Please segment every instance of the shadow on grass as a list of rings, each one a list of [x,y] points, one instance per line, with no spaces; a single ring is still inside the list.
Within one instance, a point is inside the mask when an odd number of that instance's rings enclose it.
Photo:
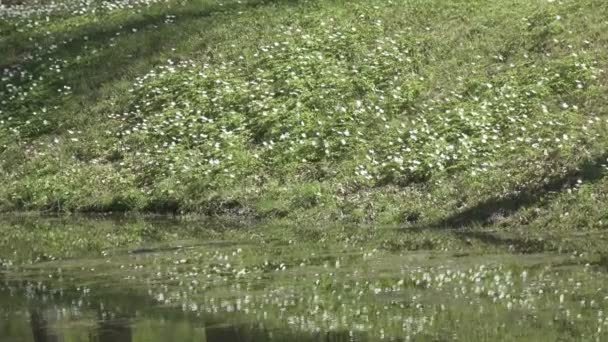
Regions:
[[[66,41],[62,45],[34,60],[16,60],[0,62],[0,68],[17,68],[31,74],[34,78],[16,79],[9,82],[25,89],[36,83],[37,88],[27,94],[27,98],[15,100],[8,98],[8,94],[0,94],[0,101],[6,100],[6,107],[0,115],[0,119],[10,114],[13,126],[21,128],[21,138],[32,139],[51,133],[59,133],[61,127],[73,127],[97,121],[87,115],[73,115],[87,108],[106,104],[96,103],[104,94],[104,88],[112,90],[109,85],[131,80],[135,75],[143,73],[173,54],[171,49],[194,37],[200,37],[200,41],[179,50],[180,55],[189,55],[194,52],[204,51],[213,44],[221,42],[221,34],[210,34],[212,28],[230,21],[231,17],[241,12],[268,5],[280,6],[297,4],[297,0],[279,0],[269,1],[259,0],[239,3],[235,1],[224,5],[191,3],[187,5],[150,9],[149,14],[137,14],[124,17],[111,17],[93,24],[80,25],[69,31],[57,33],[57,41]],[[43,108],[53,109],[50,124],[42,125],[42,118],[32,115]],[[24,51],[34,51],[32,43],[27,40],[11,52],[16,55],[22,55]],[[69,95],[61,95],[58,90],[66,86],[72,87]],[[55,66],[60,66],[60,74],[55,70]],[[4,41],[1,50],[10,42]],[[126,89],[118,88],[120,92]]]
[[[574,187],[579,179],[584,183],[592,183],[602,179],[605,175],[603,166],[608,158],[608,152],[590,160],[585,161],[578,167],[572,169],[564,175],[553,177],[543,184],[523,189],[516,194],[502,198],[493,198],[480,203],[473,207],[451,216],[435,224],[436,227],[464,227],[472,225],[483,224],[489,223],[494,216],[498,214],[507,216],[517,211],[522,208],[539,203],[544,199],[567,188]]]
[[[426,226],[413,227],[418,230],[425,230],[432,229],[449,231],[459,238],[466,241],[476,240],[489,245],[507,247],[517,252],[530,253],[546,251],[552,248],[547,241],[528,238],[514,238],[502,237],[494,232],[479,230],[479,228],[492,223],[493,218],[498,215],[505,216],[511,215],[522,208],[538,204],[544,201],[550,201],[556,194],[565,189],[573,187],[580,180],[584,183],[594,183],[605,177],[605,166],[608,156],[608,152],[586,161],[561,176],[554,176],[543,184],[526,188],[513,195],[506,197],[492,198],[465,210]]]
[[[143,14],[136,14],[133,10],[129,13],[125,10],[112,13],[104,12],[100,10],[96,16],[83,25],[72,26],[72,30],[56,32],[55,45],[64,40],[69,42],[59,50],[71,50],[78,47],[86,42],[84,37],[89,37],[91,41],[102,41],[116,36],[120,29],[142,29],[149,26],[164,24],[167,15],[175,16],[177,25],[181,19],[200,19],[220,14],[227,15],[235,15],[241,12],[267,6],[281,6],[294,5],[302,2],[297,0],[262,0],[234,1],[223,5],[218,2],[200,2],[196,0],[191,0],[184,3],[173,3],[168,5],[155,5],[145,9]],[[47,32],[16,34],[18,25],[13,25],[8,22],[0,22],[1,34],[6,39],[0,40],[0,51],[5,51],[0,57],[0,69],[15,66],[26,61],[18,59],[14,56],[22,56],[37,49],[39,42],[49,43],[49,36]],[[126,14],[122,21],[115,21],[120,14]],[[59,22],[64,19],[68,20],[73,17],[69,17],[53,19]]]

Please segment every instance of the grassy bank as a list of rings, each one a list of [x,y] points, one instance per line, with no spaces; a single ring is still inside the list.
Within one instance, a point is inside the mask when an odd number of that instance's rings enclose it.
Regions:
[[[470,1],[217,1],[139,1],[30,4],[0,8],[0,210],[9,211],[96,212],[122,211],[232,215],[251,218],[393,224],[421,227],[511,227],[602,230],[608,225],[606,168],[608,79],[608,5],[602,0],[569,1],[480,0]]]

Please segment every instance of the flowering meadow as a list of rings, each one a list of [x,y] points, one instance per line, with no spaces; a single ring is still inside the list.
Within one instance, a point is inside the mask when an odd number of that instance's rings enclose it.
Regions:
[[[423,226],[482,225],[603,228],[608,218],[601,203],[606,200],[607,93],[608,7],[603,0],[525,1],[307,1],[123,0],[119,1],[31,1],[0,6],[0,208],[4,211],[95,212],[125,211],[233,216],[258,219],[319,220]]]

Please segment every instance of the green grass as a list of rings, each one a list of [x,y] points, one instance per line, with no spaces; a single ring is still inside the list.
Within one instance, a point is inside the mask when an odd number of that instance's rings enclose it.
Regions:
[[[0,205],[1,211],[182,213],[269,219],[391,224],[418,228],[487,226],[491,229],[604,230],[608,221],[604,206],[606,199],[608,59],[608,8],[604,1],[437,1],[221,1],[182,1],[119,3],[95,2],[82,8],[68,2],[67,9],[41,4],[2,8],[0,30]]]

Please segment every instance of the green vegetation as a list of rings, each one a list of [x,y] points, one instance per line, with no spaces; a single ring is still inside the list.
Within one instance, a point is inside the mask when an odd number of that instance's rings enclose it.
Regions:
[[[235,324],[258,322],[270,328],[309,337],[319,332],[350,332],[360,339],[447,340],[607,340],[608,200],[608,3],[603,0],[350,0],[191,0],[96,0],[87,2],[45,1],[0,7],[0,212],[10,213],[0,217],[0,280],[48,283],[50,288],[115,286],[152,296],[159,303]],[[91,220],[70,213],[119,214],[119,218]],[[177,218],[143,219],[156,214],[177,214]],[[61,214],[55,218],[41,218],[40,214]]]
[[[607,92],[608,35],[607,6],[604,1],[405,1],[199,1],[194,2],[152,1],[37,4],[8,7],[1,9],[0,152],[0,209],[10,211],[96,212],[119,211],[190,213],[247,217],[325,220],[361,223],[446,226],[487,224],[514,227],[525,225],[563,229],[604,229],[608,219],[602,203],[606,201]]]

